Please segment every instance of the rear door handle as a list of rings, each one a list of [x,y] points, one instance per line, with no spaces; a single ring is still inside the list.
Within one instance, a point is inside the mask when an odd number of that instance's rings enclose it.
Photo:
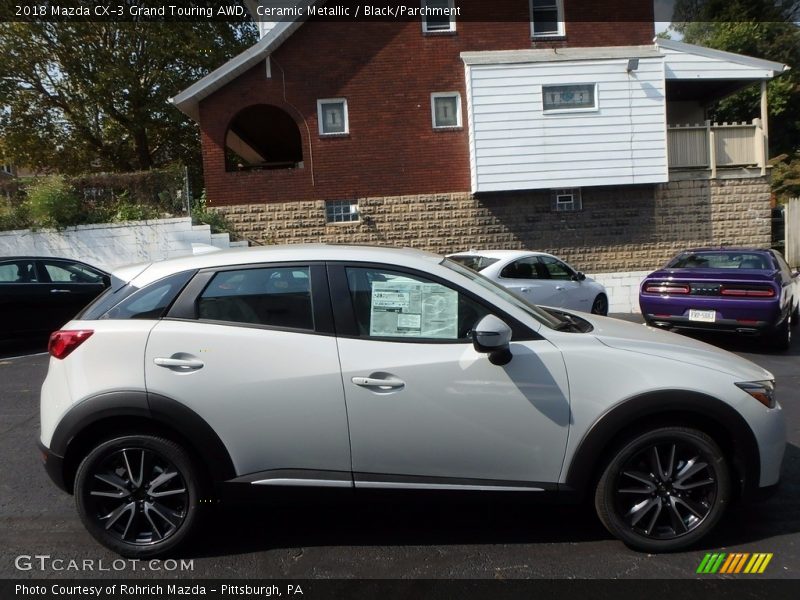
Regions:
[[[200,369],[204,366],[203,362],[197,359],[187,359],[159,357],[154,358],[154,363],[159,366],[171,369],[177,371],[188,371]]]
[[[72,291],[68,289],[52,289],[51,288],[50,293],[69,293]]]
[[[525,293],[530,292],[530,288],[524,287],[522,288],[520,288],[520,292],[521,292]]]
[[[379,378],[361,377],[352,377],[352,383],[359,386],[368,388],[372,387],[384,390],[404,388],[405,382],[399,379],[391,378],[383,379]]]
[[[556,286],[555,290],[563,290],[566,288],[563,286]]]

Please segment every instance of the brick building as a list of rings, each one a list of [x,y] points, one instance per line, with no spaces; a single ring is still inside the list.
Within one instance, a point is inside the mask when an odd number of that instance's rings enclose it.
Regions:
[[[785,70],[785,65],[654,38],[652,4],[638,0],[500,0],[492,4],[492,21],[474,20],[488,5],[480,0],[456,0],[463,17],[368,22],[332,21],[314,17],[261,24],[260,42],[172,99],[176,106],[200,124],[206,189],[209,205],[227,216],[242,234],[269,243],[316,242],[375,243],[419,247],[443,253],[472,248],[527,248],[554,252],[584,270],[599,273],[654,268],[680,248],[709,244],[768,245],[770,235],[765,82]],[[719,126],[706,122],[705,108],[716,99],[759,81],[762,85],[762,114],[751,123]],[[429,0],[421,5],[454,6],[447,0]]]

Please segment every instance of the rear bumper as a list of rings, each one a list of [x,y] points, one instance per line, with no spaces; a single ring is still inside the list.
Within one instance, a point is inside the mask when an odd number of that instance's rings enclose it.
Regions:
[[[37,440],[37,444],[44,466],[45,470],[52,481],[62,490],[68,493],[71,493],[66,484],[64,478],[64,458],[51,452],[41,441]]]
[[[713,323],[690,320],[688,316],[666,316],[662,314],[650,313],[643,313],[645,320],[652,325],[665,328],[704,331],[710,331],[734,333],[758,335],[771,332],[774,328],[774,323],[761,320],[751,320],[743,321],[732,319],[718,319]]]

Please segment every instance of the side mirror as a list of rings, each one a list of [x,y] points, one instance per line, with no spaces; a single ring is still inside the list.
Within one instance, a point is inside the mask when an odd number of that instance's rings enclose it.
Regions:
[[[477,352],[488,354],[489,361],[493,364],[501,366],[510,363],[512,356],[509,346],[512,336],[512,331],[506,323],[492,315],[487,315],[481,319],[471,332],[474,347]]]
[[[577,281],[582,281],[586,279],[586,275],[583,273],[579,271],[575,274],[575,275],[573,279]]]

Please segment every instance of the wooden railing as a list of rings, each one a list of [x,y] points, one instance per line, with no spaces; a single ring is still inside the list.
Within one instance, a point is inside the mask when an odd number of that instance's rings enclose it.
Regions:
[[[764,132],[759,119],[754,119],[752,123],[712,123],[707,120],[704,124],[684,125],[669,125],[667,129],[669,168],[706,168],[712,170],[712,177],[716,177],[717,167],[734,167],[757,166],[765,174]]]

